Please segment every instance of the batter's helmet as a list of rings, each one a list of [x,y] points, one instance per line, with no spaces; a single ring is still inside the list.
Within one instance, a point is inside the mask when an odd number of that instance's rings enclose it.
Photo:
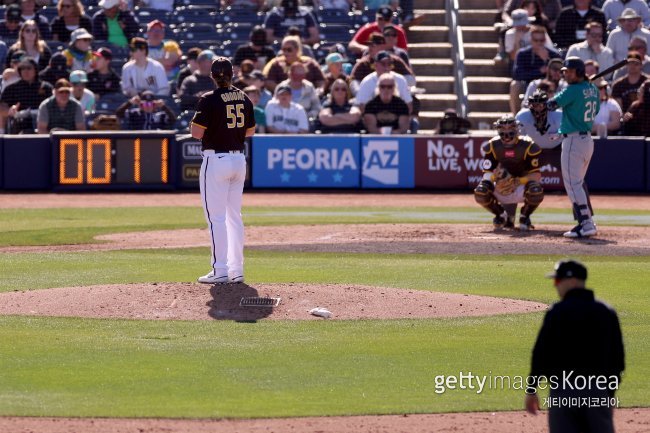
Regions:
[[[585,65],[584,61],[580,58],[575,56],[571,56],[566,58],[564,62],[562,70],[570,69],[574,69],[577,75],[581,76],[585,76]]]
[[[233,76],[233,69],[232,64],[228,58],[224,57],[217,57],[212,63],[211,67],[211,71],[212,77],[216,80],[230,81]]]

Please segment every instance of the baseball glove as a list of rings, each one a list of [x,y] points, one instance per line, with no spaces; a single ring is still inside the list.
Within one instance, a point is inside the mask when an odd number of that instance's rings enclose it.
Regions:
[[[495,190],[500,194],[506,196],[512,194],[518,185],[517,178],[513,177],[506,169],[499,164],[493,173],[494,175]]]

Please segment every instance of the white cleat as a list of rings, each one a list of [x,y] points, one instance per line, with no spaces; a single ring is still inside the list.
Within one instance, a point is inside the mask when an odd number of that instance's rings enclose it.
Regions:
[[[577,238],[588,237],[593,236],[597,234],[597,230],[595,225],[592,220],[585,220],[585,221],[577,225],[571,230],[564,233],[563,236],[569,238]]]
[[[243,275],[240,275],[232,277],[229,280],[230,283],[243,283],[244,281],[244,277]]]
[[[229,282],[229,279],[227,275],[215,275],[214,270],[212,271],[206,275],[200,277],[196,280],[200,283],[207,284],[224,284]]]

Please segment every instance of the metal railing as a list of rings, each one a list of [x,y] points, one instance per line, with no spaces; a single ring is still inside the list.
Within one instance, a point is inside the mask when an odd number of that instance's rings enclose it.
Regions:
[[[459,23],[459,0],[445,0],[446,19],[446,23],[449,28],[449,40],[452,46],[451,51],[451,58],[453,63],[454,89],[457,96],[456,107],[457,114],[463,117],[467,117],[468,111],[468,88],[465,73],[465,65],[464,67],[465,58],[462,34],[462,29]]]

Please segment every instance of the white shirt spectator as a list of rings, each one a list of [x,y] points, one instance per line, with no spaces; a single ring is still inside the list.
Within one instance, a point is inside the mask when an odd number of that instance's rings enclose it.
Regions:
[[[647,46],[650,46],[650,32],[644,28],[640,28],[636,30],[631,34],[625,32],[619,27],[610,33],[607,43],[607,47],[613,51],[614,58],[614,62],[618,62],[625,59],[627,56],[628,50],[628,46],[632,37],[637,36],[643,37],[646,41]]]
[[[614,55],[611,49],[601,44],[601,49],[600,53],[597,53],[589,47],[588,41],[581,42],[571,45],[567,51],[566,57],[575,56],[580,57],[583,61],[594,60],[599,64],[599,69],[603,71],[614,64]],[[611,78],[611,76],[607,78]]]
[[[624,9],[629,8],[635,10],[642,20],[644,26],[650,26],[650,9],[644,0],[629,0],[624,3],[620,0],[606,0],[601,9],[605,15],[605,17],[608,27],[609,32],[615,28],[616,28],[618,19],[621,15]]]
[[[510,53],[514,50],[516,28],[513,27],[507,30],[504,37],[504,47],[506,52]],[[521,37],[519,47],[516,47],[516,50],[530,46],[531,42],[530,40],[531,36],[530,30]],[[555,49],[552,41],[547,32],[545,46],[550,49]]]
[[[165,70],[161,63],[152,59],[147,59],[147,63],[144,68],[137,66],[134,60],[129,61],[123,67],[121,80],[123,93],[131,97],[145,90],[149,90],[158,96],[168,96],[170,92],[170,87],[167,78]]]
[[[365,105],[376,96],[376,92],[378,80],[379,79],[376,72],[372,72],[362,80],[359,86],[359,89],[356,95],[356,105]],[[412,103],[412,97],[406,80],[403,75],[395,72],[390,72],[394,77],[399,96],[404,102],[408,104]]]
[[[302,130],[307,132],[309,129],[309,124],[307,114],[303,107],[293,102],[290,102],[290,107],[286,108],[280,106],[278,100],[274,98],[267,105],[265,109],[266,121],[267,126],[271,126],[281,131],[296,133]]]
[[[96,98],[93,92],[86,88],[85,88],[82,96],[80,100],[78,100],[85,114],[91,113],[95,111]],[[71,95],[72,99],[74,97]]]
[[[605,102],[601,101],[600,109],[594,120],[594,124],[608,124],[610,120],[610,112],[617,112],[619,117],[622,117],[623,113],[621,108],[617,101],[609,97]]]
[[[312,83],[303,79],[302,87],[299,92],[292,88],[292,100],[303,107],[307,113],[309,117],[313,118],[317,117],[319,112],[320,112],[321,106],[320,100]],[[290,86],[290,78],[281,82],[278,86],[284,86],[282,85]]]

